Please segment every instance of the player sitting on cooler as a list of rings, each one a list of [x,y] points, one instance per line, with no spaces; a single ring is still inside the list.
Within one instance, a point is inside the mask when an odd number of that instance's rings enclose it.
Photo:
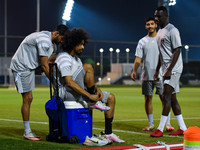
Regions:
[[[115,100],[115,96],[108,92],[102,91],[95,85],[94,80],[94,72],[93,67],[89,64],[82,64],[81,60],[79,57],[83,50],[85,45],[88,41],[89,35],[83,29],[79,29],[75,28],[71,30],[70,34],[66,35],[64,39],[61,44],[63,52],[59,53],[55,61],[57,64],[58,70],[58,74],[57,81],[58,79],[59,97],[64,101],[74,101],[85,102],[83,101],[92,102],[96,102],[96,105],[93,105],[94,108],[98,107],[101,111],[101,107],[105,104],[107,105],[105,113],[105,133],[107,138],[115,142],[119,142],[120,143],[125,141],[119,139],[116,135],[112,133],[112,123],[114,114]],[[84,89],[86,86],[87,90]],[[55,71],[54,74],[55,77]]]

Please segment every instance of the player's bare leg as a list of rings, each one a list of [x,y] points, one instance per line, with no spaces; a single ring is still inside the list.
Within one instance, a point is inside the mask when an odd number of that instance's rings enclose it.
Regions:
[[[33,98],[32,93],[32,91],[28,91],[30,92],[22,93],[23,102],[22,103],[21,110],[23,121],[29,121],[30,111],[30,106],[32,102]]]
[[[146,127],[142,129],[144,131],[148,131],[156,129],[155,128],[153,122],[153,111],[152,100],[153,96],[151,95],[147,95],[143,96],[145,97],[145,109],[146,113],[149,123]]]
[[[83,65],[83,67],[86,73],[84,79],[84,84],[86,85],[87,89],[87,91],[91,94],[96,94],[96,92],[99,93],[95,90],[97,90],[96,88],[100,89],[96,86],[95,87],[94,78],[94,72],[93,68],[91,64],[86,63],[86,64]],[[106,111],[110,109],[110,107],[104,105],[106,104],[101,101],[97,101],[96,103],[91,105],[92,108],[101,110],[102,111]],[[103,99],[103,94],[102,97]]]
[[[159,126],[157,130],[153,133],[150,135],[153,137],[159,137],[163,136],[163,130],[166,123],[167,119],[171,106],[171,102],[172,92],[175,90],[169,85],[165,84],[164,86],[163,99],[163,107],[162,114]]]
[[[172,133],[169,133],[169,135],[183,135],[183,133],[187,128],[184,122],[181,112],[181,108],[177,100],[176,95],[177,94],[172,94],[171,105],[173,111],[179,125],[179,129],[176,131]]]
[[[24,135],[24,139],[35,141],[43,140],[41,138],[36,135],[31,131],[29,122],[30,112],[30,107],[33,99],[32,92],[33,91],[28,91],[30,92],[22,93],[23,102],[22,103],[21,110],[24,126],[25,131]]]
[[[107,104],[106,105],[110,107],[110,110],[104,112],[105,116],[105,118],[110,118],[114,117],[115,102],[115,96],[113,94],[109,94],[107,101]]]
[[[86,63],[86,64],[83,65],[83,67],[86,73],[84,79],[85,84],[87,88],[89,88],[93,86],[94,84],[95,86],[94,79],[94,72],[93,68],[91,64]]]

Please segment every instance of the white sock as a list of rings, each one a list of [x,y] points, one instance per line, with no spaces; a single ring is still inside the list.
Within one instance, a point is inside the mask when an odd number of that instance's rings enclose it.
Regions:
[[[26,134],[30,133],[31,131],[29,123],[29,121],[23,121],[24,125],[25,133]]]
[[[110,136],[114,134],[112,133],[110,134],[106,134],[106,136]]]
[[[147,115],[148,120],[150,125],[154,125],[153,122],[153,114],[148,114],[150,115]]]
[[[170,125],[170,119],[171,113],[169,112],[166,123],[167,126],[167,124]]]
[[[181,130],[185,131],[187,128],[185,124],[183,119],[182,114],[178,115],[175,116],[177,120]]]
[[[168,116],[165,116],[161,115],[161,118],[160,123],[158,128],[162,133],[164,128],[164,127],[166,123],[166,121]]]

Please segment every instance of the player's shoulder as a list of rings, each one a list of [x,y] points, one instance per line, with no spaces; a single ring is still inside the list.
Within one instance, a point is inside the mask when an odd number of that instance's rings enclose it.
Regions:
[[[42,40],[51,42],[51,32],[47,31],[43,31],[39,32],[36,32],[37,36],[38,41],[39,39]]]
[[[139,44],[143,45],[144,46],[149,40],[148,34],[147,36],[145,36],[139,40]]]
[[[148,39],[148,35],[147,35],[143,37],[138,41],[147,41]]]
[[[60,52],[57,56],[55,62],[61,64],[64,62],[70,62],[68,63],[72,62],[72,58],[71,55],[70,55],[66,52]]]
[[[60,57],[71,58],[70,56],[72,55],[70,55],[66,52],[60,52],[57,57],[57,59],[62,58]]]
[[[166,27],[166,29],[170,32],[178,31],[178,30],[173,24],[169,23]]]

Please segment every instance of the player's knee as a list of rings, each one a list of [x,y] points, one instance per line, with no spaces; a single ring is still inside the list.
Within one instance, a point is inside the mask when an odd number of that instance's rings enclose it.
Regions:
[[[23,103],[31,104],[31,103],[33,99],[33,97],[31,93],[26,93],[21,95],[23,95]]]
[[[108,97],[107,103],[109,103],[109,104],[114,106],[116,102],[115,97],[114,95],[110,93]]]
[[[170,108],[171,106],[171,101],[170,100],[166,98],[166,100],[164,97],[163,102],[165,108]]]

